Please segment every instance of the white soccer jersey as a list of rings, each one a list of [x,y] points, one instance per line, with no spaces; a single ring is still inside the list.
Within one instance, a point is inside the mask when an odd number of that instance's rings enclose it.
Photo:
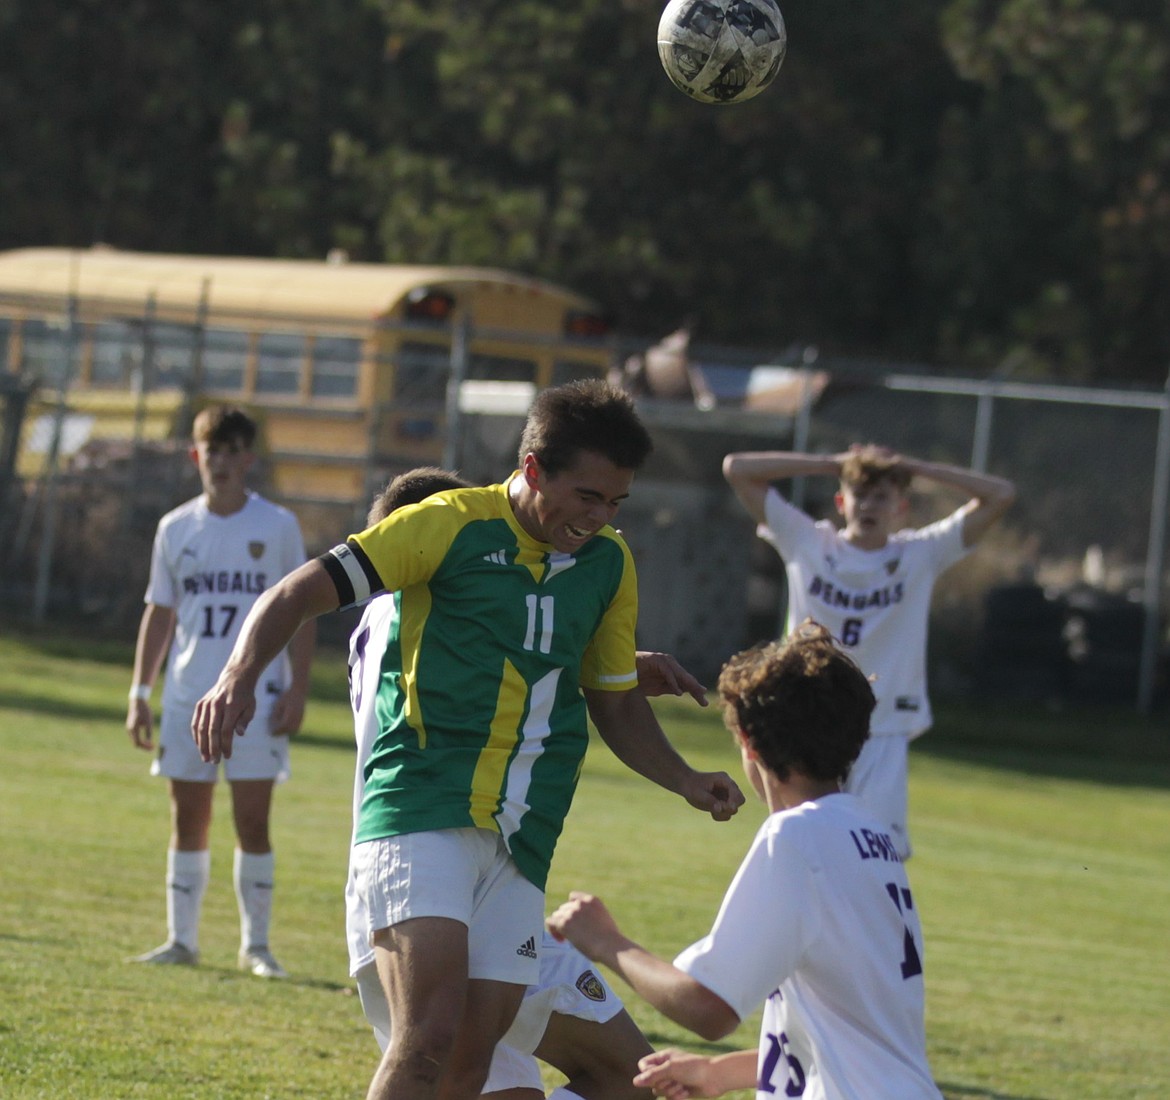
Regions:
[[[243,508],[227,517],[210,512],[204,496],[196,497],[166,514],[158,523],[145,602],[176,610],[176,628],[168,658],[162,708],[191,708],[213,686],[229,656],[243,620],[260,594],[306,560],[299,524],[291,512],[250,492]],[[289,659],[283,652],[265,671],[257,685],[257,709],[267,711],[290,683]]]
[[[674,964],[723,999],[742,1019],[764,1001],[757,1083],[758,1100],[787,1096],[815,1100],[941,1100],[926,1060],[921,930],[905,871],[891,839],[862,808],[853,795],[834,794],[768,817],[727,891],[710,934],[680,954]]]
[[[832,522],[815,522],[771,488],[765,496],[765,521],[757,531],[784,559],[788,585],[788,633],[807,616],[826,627],[847,650],[866,674],[872,677],[877,704],[871,719],[872,736],[917,736],[931,726],[932,718],[926,683],[926,651],[929,609],[936,577],[968,553],[962,542],[963,516],[957,512],[924,528],[899,531],[879,550],[862,550],[847,542]]]

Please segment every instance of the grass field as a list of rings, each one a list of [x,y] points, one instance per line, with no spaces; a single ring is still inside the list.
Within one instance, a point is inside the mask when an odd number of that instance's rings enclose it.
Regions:
[[[294,977],[286,983],[262,983],[233,968],[238,926],[230,880],[232,838],[225,800],[214,826],[212,876],[201,933],[204,964],[194,971],[126,966],[124,958],[161,942],[165,932],[162,878],[168,829],[164,784],[147,776],[148,756],[133,750],[123,729],[129,648],[0,632],[0,1096],[7,1100],[363,1097],[377,1052],[347,980],[341,895],[346,860],[352,757],[342,661],[327,655],[316,665],[314,701],[294,754],[294,780],[278,792],[274,824],[279,867],[273,946]],[[1049,713],[942,708],[935,731],[912,751],[912,821],[917,854],[909,868],[924,924],[930,1057],[947,1100],[1111,1100],[1170,1096],[1170,735],[1164,717],[1146,722],[1123,712]],[[705,931],[731,872],[763,815],[753,803],[732,823],[717,826],[626,771],[599,744],[593,748],[554,868],[549,901],[578,885],[605,896],[629,933],[661,953],[672,953]],[[698,765],[736,769],[737,761],[716,715],[672,700],[659,710],[676,744]],[[630,998],[630,1009],[655,1044],[689,1042],[680,1029]],[[755,1018],[723,1044],[689,1043],[695,1049],[728,1049],[755,1041]]]

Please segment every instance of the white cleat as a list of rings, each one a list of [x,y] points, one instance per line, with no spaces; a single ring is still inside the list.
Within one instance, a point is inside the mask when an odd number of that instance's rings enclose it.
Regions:
[[[132,957],[129,962],[157,965],[171,965],[192,966],[197,965],[199,958],[199,953],[177,942],[169,942],[144,954]]]
[[[254,946],[240,951],[238,957],[238,964],[240,969],[249,971],[254,976],[266,979],[284,979],[288,977],[287,973],[274,957],[266,946]]]

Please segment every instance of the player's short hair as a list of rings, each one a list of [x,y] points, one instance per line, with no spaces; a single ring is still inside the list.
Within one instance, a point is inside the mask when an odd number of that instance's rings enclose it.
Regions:
[[[436,466],[426,466],[412,469],[394,477],[373,500],[367,518],[367,526],[373,526],[399,507],[420,502],[435,493],[450,489],[473,487],[472,483],[451,471]]]
[[[240,408],[226,405],[217,405],[203,409],[194,419],[192,430],[193,440],[197,443],[205,442],[212,444],[237,444],[246,450],[251,449],[255,441],[257,430],[256,422]]]
[[[854,489],[869,489],[884,481],[889,483],[900,492],[906,492],[911,482],[911,474],[903,463],[901,456],[884,448],[869,444],[850,452],[841,465],[840,480],[842,485]]]
[[[720,673],[718,687],[728,728],[741,731],[765,767],[785,780],[791,768],[817,781],[843,780],[867,740],[875,698],[869,682],[858,666],[836,645],[827,629],[807,618],[787,639],[754,647],[730,658]]]
[[[538,394],[529,412],[520,442],[519,455],[520,464],[528,453],[534,454],[547,474],[555,475],[572,465],[581,450],[599,453],[620,469],[637,470],[642,466],[653,448],[649,433],[639,418],[630,394],[601,380],[582,380],[547,389]]]

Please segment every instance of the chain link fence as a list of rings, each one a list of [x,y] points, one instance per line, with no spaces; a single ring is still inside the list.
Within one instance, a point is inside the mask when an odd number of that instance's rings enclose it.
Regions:
[[[720,459],[728,450],[774,448],[836,453],[854,442],[878,442],[923,459],[985,469],[1017,483],[1016,507],[969,558],[943,576],[935,590],[930,655],[935,692],[1038,700],[1108,701],[1152,709],[1166,706],[1166,504],[1170,441],[1170,401],[1165,393],[1071,388],[946,378],[914,370],[815,358],[803,348],[765,357],[735,349],[691,348],[685,382],[654,388],[633,379],[657,451],[618,520],[640,563],[642,646],[672,650],[709,682],[730,652],[777,632],[784,604],[782,562],[762,543],[721,479]],[[167,440],[97,440],[61,453],[57,474],[10,483],[0,518],[0,605],[7,619],[32,615],[40,586],[44,609],[51,619],[131,636],[141,608],[154,526],[162,513],[200,490],[182,438]],[[522,406],[455,417],[456,434],[434,457],[455,461],[473,480],[497,480],[513,467]],[[946,514],[963,502],[953,492],[916,484],[911,521],[918,526]],[[816,518],[834,518],[832,482],[818,479],[784,488]],[[443,364],[432,365],[439,376],[422,389],[431,415],[446,382]],[[64,390],[61,423],[70,423],[69,392]],[[363,516],[367,501],[354,500],[349,515]],[[394,470],[367,470],[368,483]],[[268,490],[261,463],[256,488]]]

